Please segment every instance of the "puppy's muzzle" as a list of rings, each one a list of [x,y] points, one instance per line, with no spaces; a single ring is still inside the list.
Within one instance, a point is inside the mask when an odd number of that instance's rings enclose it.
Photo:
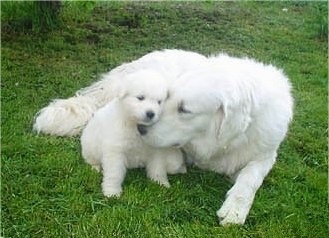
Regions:
[[[137,127],[137,129],[141,136],[142,135],[146,135],[147,133],[147,126],[140,124],[138,124]]]
[[[155,114],[153,111],[147,111],[146,113],[146,117],[150,120],[152,120],[154,118]]]

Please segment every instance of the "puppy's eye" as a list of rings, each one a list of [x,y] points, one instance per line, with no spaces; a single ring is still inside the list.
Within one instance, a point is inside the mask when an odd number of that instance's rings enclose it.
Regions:
[[[160,100],[159,99],[158,104],[161,105],[162,101]]]
[[[136,97],[138,100],[142,101],[146,98],[142,95],[140,95]]]
[[[184,113],[187,114],[185,113],[190,113],[192,112],[188,110],[183,107],[183,105],[179,105],[178,109],[178,113]]]

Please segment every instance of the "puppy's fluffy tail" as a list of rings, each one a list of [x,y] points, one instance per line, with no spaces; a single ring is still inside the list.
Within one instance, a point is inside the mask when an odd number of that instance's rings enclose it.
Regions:
[[[74,136],[80,134],[80,133],[94,113],[98,107],[96,102],[92,98],[78,95],[67,99],[57,99],[52,102],[47,106],[42,109],[37,113],[33,127],[33,130],[38,133],[42,133],[59,136]]]

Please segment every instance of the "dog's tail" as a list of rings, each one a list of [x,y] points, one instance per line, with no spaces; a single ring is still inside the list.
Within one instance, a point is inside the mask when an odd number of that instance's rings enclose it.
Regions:
[[[53,101],[47,106],[43,108],[36,114],[34,122],[33,129],[35,132],[59,136],[74,136],[79,135],[93,115],[97,110],[115,97],[116,91],[116,84],[121,77],[110,76],[110,74],[105,74],[100,81],[97,82],[88,87],[82,89],[77,92],[75,96],[65,99],[57,99]]]
[[[33,129],[35,131],[38,133],[42,133],[59,136],[74,136],[79,134],[97,109],[97,105],[91,98],[83,96],[77,96],[66,99],[59,99],[55,100],[45,107],[40,110],[37,114],[34,122]]]

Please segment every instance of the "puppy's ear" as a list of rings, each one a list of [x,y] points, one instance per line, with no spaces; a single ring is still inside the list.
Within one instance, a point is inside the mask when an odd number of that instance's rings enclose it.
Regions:
[[[118,95],[119,100],[120,99],[124,98],[127,94],[127,90],[126,92],[125,87],[119,87],[117,97]]]
[[[114,82],[111,88],[113,92],[113,93],[117,98],[121,99],[126,96],[127,92],[125,84],[127,83],[124,82]]]
[[[225,105],[222,104],[217,110],[217,116],[215,124],[216,123],[215,129],[216,127],[216,134],[217,138],[221,138],[220,137],[222,130],[223,124],[226,117],[226,109]]]

